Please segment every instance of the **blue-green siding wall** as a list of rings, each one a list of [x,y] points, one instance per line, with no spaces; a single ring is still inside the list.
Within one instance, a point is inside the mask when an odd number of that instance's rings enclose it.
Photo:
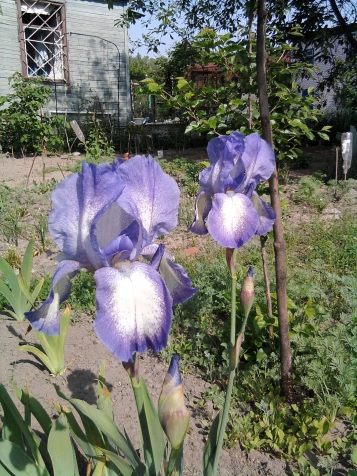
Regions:
[[[95,110],[120,117],[120,121],[123,125],[130,117],[130,95],[128,57],[128,38],[126,28],[114,27],[114,22],[123,11],[126,6],[126,1],[116,2],[113,10],[109,10],[106,4],[99,0],[68,0],[65,2],[68,45],[70,85],[48,83],[52,89],[51,101],[46,105],[46,112],[51,114],[60,113],[74,116]],[[9,93],[7,78],[17,71],[21,71],[21,62],[17,20],[17,10],[15,0],[0,0],[4,16],[0,16],[0,95]]]

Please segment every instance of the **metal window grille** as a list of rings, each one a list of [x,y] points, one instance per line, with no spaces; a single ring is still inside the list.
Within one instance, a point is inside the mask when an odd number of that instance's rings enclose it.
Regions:
[[[24,77],[39,77],[51,81],[57,81],[69,83],[68,54],[68,50],[65,19],[65,4],[46,1],[32,0],[17,0],[18,12],[19,32],[23,70]]]

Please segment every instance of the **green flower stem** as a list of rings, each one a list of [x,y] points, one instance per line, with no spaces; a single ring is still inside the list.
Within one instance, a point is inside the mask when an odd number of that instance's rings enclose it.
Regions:
[[[230,360],[228,382],[225,400],[221,422],[218,433],[217,443],[215,456],[212,475],[215,476],[217,472],[219,460],[223,444],[224,436],[229,414],[230,405],[235,373],[235,360],[231,356]],[[231,319],[230,342],[230,350],[231,352],[236,342],[236,291],[237,285],[236,274],[231,274]],[[233,249],[232,264],[231,270],[236,264],[237,249]]]
[[[222,448],[224,436],[228,419],[235,374],[239,364],[239,349],[244,336],[245,329],[250,310],[250,309],[245,312],[244,318],[238,335],[238,339],[236,339],[236,291],[237,287],[236,276],[236,261],[237,249],[234,249],[231,258],[230,263],[231,275],[232,279],[231,284],[231,319],[230,342],[230,357],[228,383],[226,393],[225,401],[223,409],[222,417],[218,432],[217,442],[212,473],[212,476],[215,476],[217,472],[219,460]]]

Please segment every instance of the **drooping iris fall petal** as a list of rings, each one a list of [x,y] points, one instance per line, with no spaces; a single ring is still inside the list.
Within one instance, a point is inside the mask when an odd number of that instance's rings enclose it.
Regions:
[[[97,303],[97,312],[94,324],[95,331],[102,342],[121,361],[131,361],[133,353],[137,351],[141,353],[150,348],[156,353],[166,346],[172,318],[172,299],[161,276],[151,266],[138,262],[131,263],[127,262],[115,268],[101,268],[94,273],[97,287],[96,297]]]
[[[230,248],[239,248],[251,238],[255,234],[258,224],[258,215],[254,208],[251,200],[243,194],[226,194],[220,193],[213,196],[212,208],[208,216],[207,225],[209,232],[214,239],[222,246]]]
[[[50,293],[47,299],[38,310],[26,313],[25,316],[36,330],[51,335],[59,334],[60,330],[60,323],[59,308],[60,304],[67,300],[70,294],[71,284],[70,279],[74,277],[83,265],[77,261],[69,260],[64,260],[59,265],[53,277]]]
[[[192,282],[181,265],[173,262],[168,253],[164,252],[158,270],[164,281],[173,299],[173,305],[185,302],[193,296],[197,292],[197,288],[192,288]],[[144,248],[141,254],[149,260],[153,257],[159,245],[153,244]]]

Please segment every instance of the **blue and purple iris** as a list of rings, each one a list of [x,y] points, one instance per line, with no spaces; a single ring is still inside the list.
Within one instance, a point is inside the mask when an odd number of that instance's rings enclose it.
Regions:
[[[105,346],[120,360],[126,362],[131,360],[134,352],[144,352],[149,348],[157,352],[166,346],[172,318],[172,306],[187,300],[196,292],[182,267],[172,262],[163,245],[153,244],[157,237],[168,233],[176,226],[180,191],[175,180],[163,172],[153,157],[136,156],[123,163],[93,165],[83,162],[82,172],[71,175],[56,187],[52,195],[53,208],[49,217],[49,230],[62,253],[62,259],[54,275],[49,297],[38,310],[26,314],[27,319],[36,330],[52,335],[59,334],[59,305],[70,296],[70,280],[81,268],[95,273],[97,310],[94,326],[96,333]]]
[[[200,189],[196,198],[195,209],[195,219],[190,228],[192,232],[201,235],[208,233],[222,246],[229,248],[239,248],[256,235],[262,235],[270,231],[276,218],[274,210],[257,195],[255,188],[259,183],[267,179],[272,175],[275,165],[275,158],[273,150],[269,144],[259,137],[257,133],[246,136],[233,131],[229,136],[220,136],[211,140],[207,148],[210,165],[201,172],[199,177]]]

